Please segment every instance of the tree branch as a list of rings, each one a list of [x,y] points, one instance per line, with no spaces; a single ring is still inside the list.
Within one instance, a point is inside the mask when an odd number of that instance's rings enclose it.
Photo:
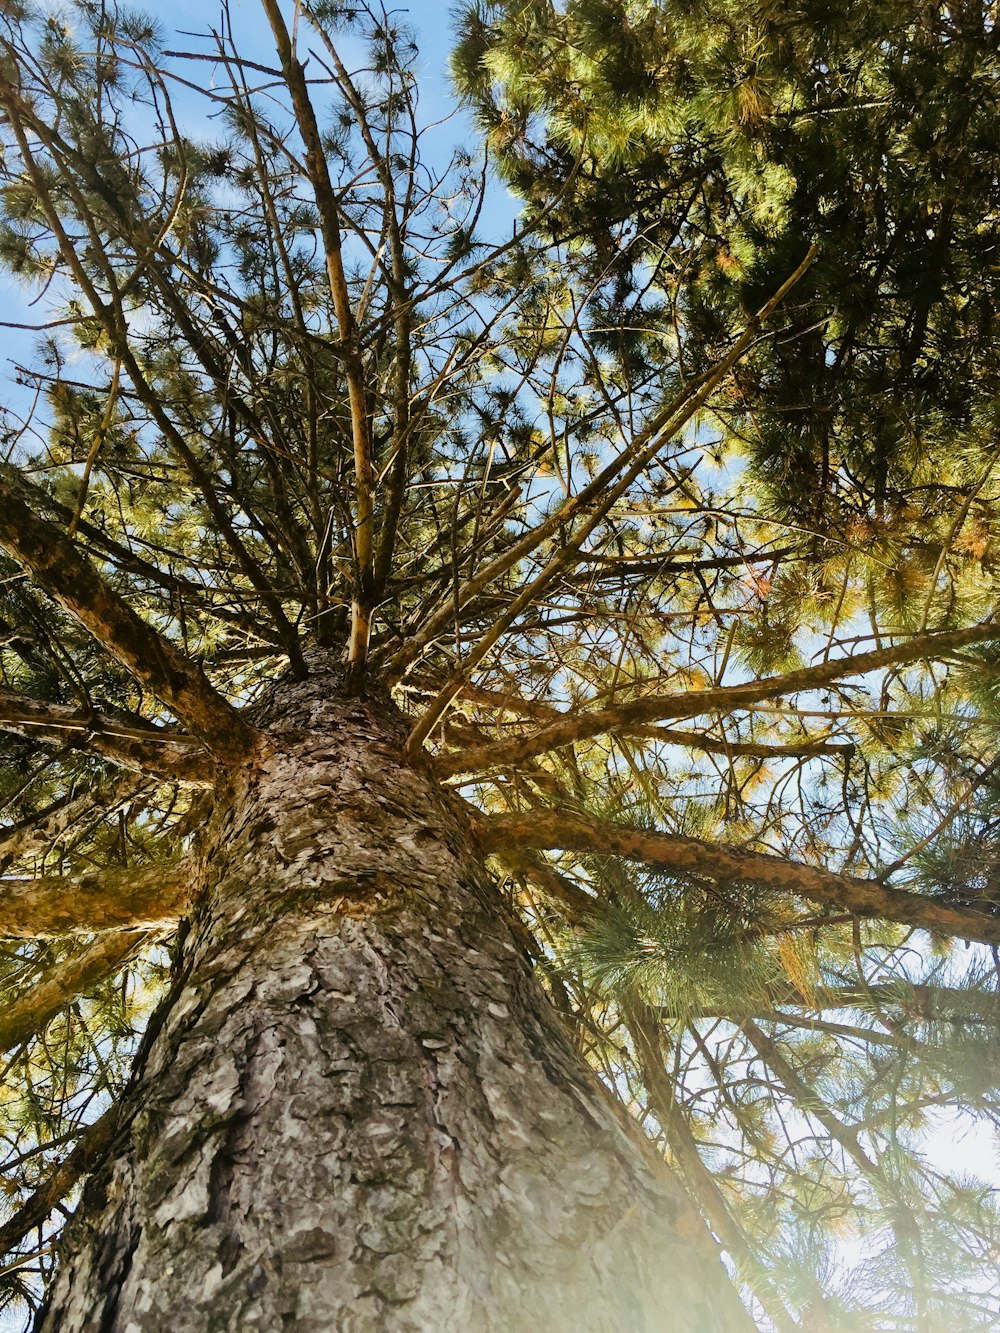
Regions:
[[[349,688],[361,693],[367,659],[372,617],[374,610],[374,509],[375,473],[364,371],[342,255],[339,210],[316,117],[309,93],[304,67],[297,57],[294,45],[276,0],[261,0],[273,34],[296,121],[305,149],[306,169],[318,211],[329,285],[342,346],[341,351],[347,383],[355,467],[356,505],[354,537],[355,579],[347,677]]]
[[[288,652],[290,646],[276,629],[245,613],[218,603],[220,588],[166,570],[139,555],[132,547],[114,539],[108,532],[80,517],[77,522],[75,536],[77,546],[92,552],[100,559],[113,565],[116,570],[129,572],[178,597],[190,599],[205,613],[252,635],[263,642],[275,645],[276,650]],[[20,474],[16,484],[28,504],[66,525],[71,518],[74,510]],[[261,573],[256,566],[249,567],[241,559],[241,566],[255,589],[266,600],[259,586]],[[276,609],[267,600],[267,606],[274,619]],[[158,550],[151,543],[143,541],[144,548]],[[131,533],[128,542],[141,540]]]
[[[217,779],[216,764],[194,738],[161,731],[151,727],[147,730],[127,726],[112,717],[92,711],[43,702],[5,690],[0,690],[0,730],[35,740],[84,749],[123,768],[169,781],[204,787],[214,786]]]
[[[693,1134],[675,1099],[673,1086],[665,1070],[659,1029],[654,1013],[645,1006],[637,1006],[626,1015],[626,1025],[631,1036],[639,1068],[649,1099],[650,1107],[659,1122],[685,1182],[719,1240],[752,1288],[780,1333],[797,1333],[800,1326],[788,1310],[730,1208],[714,1177],[703,1161]]]
[[[407,641],[388,663],[389,673],[398,679],[419,656],[425,646],[447,627],[461,608],[552,536],[568,531],[578,515],[587,515],[582,528],[574,535],[572,544],[561,544],[539,575],[529,583],[457,671],[412,734],[407,747],[413,752],[432,728],[434,719],[460,689],[463,681],[517,615],[556,574],[577,563],[584,552],[580,547],[591,531],[665,446],[694,416],[722,380],[750,349],[764,324],[814,261],[818,248],[813,244],[801,264],[748,323],[728,353],[713,367],[686,385],[606,467],[575,495],[569,497],[549,515],[482,570],[423,616],[419,632]]]
[[[4,104],[25,166],[62,256],[103,327],[131,381],[134,390],[183,461],[202,494],[212,517],[247,577],[266,603],[294,668],[301,669],[302,663],[296,632],[286,618],[279,599],[236,532],[210,478],[167,413],[152,385],[148,382],[128,341],[128,321],[123,303],[127,289],[120,287],[105,253],[104,239],[68,166],[71,161],[79,170],[82,155],[61,141],[50,125],[39,119],[10,82],[0,77],[0,100]],[[103,269],[104,290],[111,300],[105,302],[68,234],[30,146],[29,136],[36,136],[50,151],[91,239],[93,254]],[[82,175],[119,217],[123,215],[123,205],[96,174],[83,170]],[[171,301],[171,308],[187,331],[191,347],[196,354],[203,339],[192,336],[183,303]],[[150,244],[133,277],[145,270],[153,251],[162,248],[165,232]],[[176,295],[155,264],[147,272],[170,297]],[[137,205],[132,212],[133,220],[138,221],[143,209]]]
[[[628,730],[630,735],[678,746],[726,756],[761,758],[802,758],[848,756],[854,755],[856,747],[853,743],[803,739],[802,741],[786,743],[763,743],[732,741],[684,730],[650,726]]]
[[[184,860],[157,865],[122,869],[104,869],[73,876],[45,876],[32,879],[0,879],[0,938],[38,938],[111,931],[160,928],[174,924],[189,896],[192,875],[191,864]]]
[[[113,1107],[87,1128],[69,1155],[21,1208],[0,1227],[0,1254],[8,1254],[18,1246],[29,1232],[43,1224],[56,1205],[69,1194],[81,1177],[91,1171],[112,1140],[117,1123],[117,1108]]]
[[[475,772],[499,766],[508,766],[592,737],[614,731],[626,731],[661,720],[731,712],[757,702],[827,686],[842,678],[944,656],[963,646],[1000,638],[1000,625],[992,622],[963,629],[914,636],[902,644],[837,659],[744,684],[648,696],[592,712],[574,711],[526,736],[454,755],[440,756],[436,767],[441,776]]]
[[[11,861],[28,856],[48,846],[79,820],[91,815],[107,818],[116,813],[119,808],[134,798],[147,785],[130,776],[118,775],[114,781],[86,791],[82,795],[70,792],[58,798],[44,809],[0,830],[0,874]]]
[[[230,764],[247,760],[255,748],[258,733],[212,686],[199,666],[145,621],[103,581],[91,565],[55,526],[37,516],[10,486],[0,479],[0,545],[31,574],[33,580],[70,613],[170,709],[217,757]]]
[[[768,986],[767,1001],[776,1008],[766,1016],[777,1022],[786,1018],[779,1007],[788,1006],[815,1014],[830,1010],[859,1009],[875,1016],[888,1008],[899,1012],[902,1019],[955,1024],[972,1023],[1000,1027],[1000,993],[972,988],[948,987],[895,981],[867,985],[818,986],[814,993],[807,995],[790,981]],[[694,1011],[684,1008],[684,1016],[697,1019],[727,1017],[736,1021],[741,1015],[732,1009],[724,1014],[716,1008]],[[661,1009],[664,1017],[675,1018],[679,1015],[668,1004]],[[755,1009],[753,1016],[763,1017]]]
[[[743,1032],[763,1060],[793,1097],[800,1108],[815,1117],[834,1141],[838,1142],[848,1156],[883,1196],[887,1193],[885,1179],[879,1165],[869,1157],[860,1144],[858,1127],[843,1123],[830,1109],[826,1103],[802,1077],[782,1052],[777,1042],[773,1040],[749,1017],[741,1024]]]
[[[650,725],[628,729],[630,735],[662,741],[669,744],[728,756],[796,758],[850,756],[857,750],[853,742],[838,742],[825,738],[805,738],[787,743],[775,743],[734,741],[697,732]],[[466,683],[462,687],[459,697],[488,709],[537,719],[546,722],[560,722],[564,715],[554,706]],[[449,764],[460,756],[447,753],[432,760],[440,776],[448,776],[454,771]],[[407,688],[406,693],[434,695],[436,687]]]
[[[527,849],[553,849],[617,856],[670,872],[752,884],[777,892],[786,893],[865,918],[891,921],[943,935],[1000,945],[1000,918],[980,913],[969,907],[956,907],[908,891],[886,887],[874,881],[825,870],[772,855],[734,848],[718,843],[586,819],[569,812],[535,808],[521,814],[480,818],[477,829],[480,847],[484,852]]]
[[[9,1051],[42,1031],[70,1003],[116,972],[157,937],[154,933],[116,932],[99,938],[77,954],[52,968],[42,980],[7,1007],[0,1017],[0,1052]]]

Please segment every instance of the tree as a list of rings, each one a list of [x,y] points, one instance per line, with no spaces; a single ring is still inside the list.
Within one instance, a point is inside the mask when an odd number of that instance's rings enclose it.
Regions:
[[[885,70],[911,69],[915,19],[873,9],[877,56],[825,58],[845,33],[803,13],[765,72],[778,93],[752,116],[711,102],[694,13],[677,36],[659,9],[499,7],[468,17],[456,65],[526,209],[507,238],[490,220],[505,207],[489,169],[465,150],[444,163],[420,125],[412,36],[380,8],[261,4],[269,42],[238,40],[236,13],[191,50],[174,52],[147,19],[86,2],[55,18],[9,3],[2,18],[3,261],[31,295],[0,467],[2,894],[9,1210],[3,1229],[6,1299],[39,1300],[38,1329],[647,1328],[989,1328],[999,1217],[988,1185],[938,1170],[921,1152],[937,1107],[995,1117],[998,625],[993,577],[993,277],[970,212],[995,186],[995,143],[940,163],[953,224],[922,257],[927,284],[900,281],[897,214],[917,208],[890,170],[860,222],[871,289],[857,294],[819,179],[835,103],[800,127],[794,98],[814,73],[886,84],[891,140],[909,107]],[[919,68],[941,107],[964,59],[984,88],[996,72],[991,24],[954,41]],[[637,53],[689,62],[670,106]],[[831,1270],[845,1227],[866,1240],[849,1288]],[[834,160],[839,178],[866,198],[857,131]],[[893,390],[892,422],[866,437],[873,384]],[[724,11],[732,42],[753,45],[759,16]],[[684,154],[663,128],[684,105]],[[788,470],[790,431],[811,473]],[[55,1248],[58,1223],[85,1179],[73,1217]]]

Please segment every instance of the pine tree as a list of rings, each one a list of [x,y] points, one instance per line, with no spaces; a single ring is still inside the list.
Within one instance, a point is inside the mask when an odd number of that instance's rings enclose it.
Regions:
[[[923,1148],[939,1114],[996,1123],[999,928],[994,394],[995,43],[990,15],[967,9],[833,8],[494,5],[466,19],[455,68],[525,209],[512,235],[497,237],[498,183],[475,151],[442,160],[421,126],[413,34],[381,8],[261,1],[270,47],[245,41],[239,9],[182,52],[148,18],[85,2],[53,17],[11,2],[1,18],[2,262],[26,295],[0,465],[0,847],[6,1164],[3,1299],[36,1308],[40,1330],[315,1328],[886,1329],[991,1328],[1000,1217],[988,1183],[937,1168]],[[845,1277],[845,1236],[862,1255]]]
[[[995,6],[905,3],[776,5],[770,1],[660,6],[616,0],[571,0],[564,5],[488,2],[467,12],[454,64],[461,84],[476,106],[505,174],[533,209],[553,212],[564,235],[577,234],[610,323],[661,326],[667,306],[690,373],[703,369],[798,261],[805,237],[819,245],[818,259],[796,291],[784,338],[764,341],[738,370],[730,398],[716,404],[752,459],[770,515],[806,525],[816,535],[910,536],[921,518],[941,516],[944,486],[968,484],[953,474],[954,444],[988,462],[997,384],[993,345],[998,295],[994,229],[999,205],[995,146],[998,118]]]

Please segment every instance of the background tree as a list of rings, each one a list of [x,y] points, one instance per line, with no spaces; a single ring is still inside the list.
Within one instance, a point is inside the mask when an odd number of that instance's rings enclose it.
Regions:
[[[10,3],[3,17],[3,260],[31,294],[36,346],[19,354],[0,471],[3,901],[7,1300],[35,1302],[53,1270],[58,1221],[90,1174],[40,1328],[281,1324],[428,1327],[592,1326],[737,1328],[743,1320],[690,1209],[700,1209],[758,1322],[781,1328],[990,1328],[1000,1219],[989,1183],[940,1169],[922,1148],[942,1113],[994,1120],[998,1005],[994,368],[995,36],[985,10],[801,9],[494,6],[467,17],[455,67],[526,210],[509,239],[489,226],[499,195],[476,156],[431,156],[419,122],[412,36],[382,10],[261,3],[270,44],[240,42],[229,15],[189,52],[173,52],[147,19],[85,3],[56,18]],[[490,857],[502,896],[477,868]]]

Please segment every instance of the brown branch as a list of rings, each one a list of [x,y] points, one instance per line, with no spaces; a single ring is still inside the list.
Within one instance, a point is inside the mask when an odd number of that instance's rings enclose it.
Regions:
[[[639,574],[668,575],[748,567],[751,563],[775,562],[797,554],[803,549],[799,546],[787,546],[736,555],[708,557],[679,560],[676,552],[649,554],[641,556],[630,555],[610,556],[594,552],[584,552],[578,555],[579,564],[605,566],[607,576]],[[585,570],[574,576],[574,581],[585,581],[595,576],[593,570]]]
[[[922,1022],[973,1023],[1000,1026],[1000,992],[910,983],[900,981],[868,985],[822,986],[808,996],[790,982],[772,985],[768,989],[767,1000],[774,1006],[793,1006],[813,1012],[844,1009],[862,1009],[875,1016],[883,1009],[901,1010],[903,1018]],[[717,1017],[721,1014],[698,1012],[694,1017]],[[784,1017],[778,1010],[773,1016],[776,1022]]]
[[[858,1026],[836,1022],[799,1013],[789,1013],[764,1008],[744,1017],[762,1020],[780,1027],[792,1028],[863,1043],[868,1046],[903,1047],[912,1054],[916,1043],[900,1030],[892,1034]]]
[[[164,780],[204,787],[214,786],[217,776],[215,763],[195,738],[161,731],[154,728],[142,729],[128,726],[107,715],[88,710],[47,703],[8,690],[0,690],[0,730],[32,740],[84,749],[120,767]]]
[[[20,1209],[0,1227],[0,1254],[10,1254],[30,1231],[43,1224],[56,1206],[70,1193],[81,1177],[92,1170],[111,1142],[117,1123],[117,1107],[112,1107],[102,1117],[86,1128],[66,1160],[57,1167],[49,1177]]]
[[[303,65],[298,59],[277,0],[261,0],[274,37],[283,75],[305,151],[305,166],[318,211],[326,263],[327,275],[341,342],[340,352],[346,374],[355,467],[356,495],[354,550],[356,568],[347,677],[348,687],[359,693],[364,680],[374,603],[374,508],[375,474],[364,371],[343,261],[339,210]]]
[[[412,760],[468,677],[524,611],[536,603],[542,592],[556,577],[576,565],[583,545],[606,515],[658,453],[663,442],[677,435],[708,400],[712,392],[755,341],[761,325],[813,262],[818,249],[812,245],[804,261],[749,324],[732,349],[704,379],[693,385],[679,412],[670,418],[655,435],[655,443],[643,450],[618,480],[590,498],[581,528],[559,545],[539,574],[524,586],[510,604],[467,651],[450,678],[413,729],[404,751]],[[584,488],[578,496],[566,501],[558,513],[578,502],[589,488]],[[612,466],[616,472],[620,466],[617,461]]]
[[[1000,945],[1000,919],[965,907],[955,907],[915,893],[888,887],[876,882],[788,860],[778,856],[735,848],[710,841],[628,827],[584,818],[570,812],[536,808],[519,814],[480,818],[477,827],[480,847],[484,852],[530,849],[555,849],[621,857],[673,873],[746,883],[802,898],[864,918],[891,921],[943,935]]]
[[[279,641],[296,673],[304,676],[305,672],[297,631],[288,619],[278,595],[264,571],[250,553],[234,527],[226,506],[216,489],[216,476],[202,464],[182,433],[164,410],[154,386],[147,381],[132,350],[123,344],[120,352],[135,394],[147,409],[182,462],[202,495],[214,524],[271,616]],[[164,274],[155,268],[152,276],[194,352],[217,384],[225,384],[226,378],[207,354],[207,341],[199,332],[187,309]],[[256,440],[266,460],[271,453],[258,434]],[[236,494],[235,500],[250,514],[245,499]],[[246,418],[247,413],[241,399],[240,416]]]
[[[649,726],[629,730],[630,735],[656,740],[679,747],[697,749],[709,753],[738,757],[769,758],[799,758],[852,756],[857,748],[853,743],[805,739],[799,742],[781,743],[762,743],[733,741],[689,731]]]
[[[212,686],[199,666],[145,621],[103,581],[90,563],[54,525],[38,517],[8,484],[0,479],[0,545],[30,573],[32,579],[72,615],[140,681],[173,710],[182,723],[219,758],[230,763],[244,762],[254,751],[258,733]]]
[[[104,240],[80,188],[76,185],[68,164],[73,162],[83,179],[119,217],[128,216],[128,210],[89,167],[85,157],[61,140],[49,124],[38,118],[13,84],[0,77],[0,101],[5,106],[23,161],[64,260],[101,323],[135,391],[186,466],[201,493],[220,533],[271,613],[293,667],[301,671],[302,663],[297,634],[287,619],[276,594],[238,536],[210,478],[163,407],[158,394],[147,381],[128,342],[128,322],[124,304],[127,288],[162,244],[165,232],[152,242],[132,279],[121,288],[105,252]],[[30,135],[40,139],[60,167],[62,184],[66,187],[91,239],[93,255],[102,268],[105,289],[110,299],[106,302],[77,252],[78,248],[67,232],[30,147]],[[147,272],[165,294],[196,355],[205,340],[193,334],[184,302],[177,302],[172,286],[155,264]],[[139,220],[142,210],[132,211],[132,222]]]
[[[508,766],[567,745],[613,731],[626,732],[664,719],[693,717],[706,714],[729,713],[758,702],[827,686],[842,678],[941,657],[970,644],[1000,638],[1000,624],[989,623],[958,630],[917,635],[902,644],[840,658],[744,684],[648,696],[592,712],[574,711],[526,736],[454,755],[441,756],[436,763],[440,775],[477,772],[500,766]]]
[[[38,938],[111,931],[160,928],[174,924],[189,896],[192,874],[190,864],[182,860],[158,865],[117,869],[103,869],[73,876],[44,876],[31,879],[0,879],[0,938]]]
[[[650,1107],[659,1122],[689,1190],[721,1243],[757,1296],[779,1333],[796,1333],[800,1326],[789,1312],[741,1227],[733,1215],[714,1177],[703,1161],[693,1134],[676,1102],[672,1084],[665,1071],[659,1027],[649,1007],[637,1006],[626,1015],[626,1024],[632,1038],[640,1073],[648,1095]]]
[[[859,1141],[859,1128],[844,1123],[831,1111],[824,1101],[802,1077],[773,1040],[752,1019],[745,1019],[741,1029],[762,1059],[793,1097],[800,1109],[809,1113],[819,1122],[834,1141],[840,1144],[846,1154],[882,1194],[886,1194],[886,1181],[878,1165],[866,1154]]]
[[[474,660],[478,661],[527,602],[553,577],[578,562],[583,553],[580,544],[664,447],[704,405],[713,391],[753,345],[763,325],[814,261],[818,248],[812,244],[803,262],[749,322],[728,353],[716,365],[686,385],[606,467],[575,495],[568,498],[535,527],[422,617],[420,628],[388,662],[389,673],[399,680],[428,644],[449,625],[458,611],[550,538],[567,531],[579,515],[586,515],[583,528],[575,534],[573,545],[560,547],[541,572],[517,597],[502,618],[477,646]],[[411,736],[410,749],[416,749],[433,724],[433,719],[459,690],[463,678],[476,664],[470,657],[430,708],[427,716]]]
[[[210,616],[236,626],[264,642],[283,648],[287,647],[273,629],[237,609],[217,604],[215,599],[220,593],[220,588],[164,570],[137,554],[131,547],[115,540],[110,534],[81,517],[76,523],[76,541],[78,546],[94,553],[98,559],[109,562],[118,570],[128,571],[179,597],[193,599],[196,605]],[[67,525],[73,515],[72,509],[20,475],[16,484],[26,500],[38,511],[47,512]],[[142,542],[149,549],[158,550],[152,543]],[[129,541],[141,540],[129,534]]]
[[[155,934],[136,932],[117,932],[99,938],[76,955],[58,964],[36,985],[7,1006],[0,1017],[0,1052],[6,1052],[20,1045],[42,1031],[70,1003],[116,972],[156,938]]]
[[[399,522],[409,477],[408,461],[411,427],[410,377],[413,308],[408,295],[408,267],[404,243],[405,204],[400,211],[392,166],[381,149],[368,121],[365,103],[328,33],[307,8],[305,13],[331,60],[341,89],[351,109],[370,158],[376,169],[383,192],[383,224],[390,256],[389,289],[396,346],[391,399],[393,416],[391,450],[394,458],[378,541],[372,564],[372,607],[382,598],[391,571]],[[417,137],[414,125],[409,165],[411,178],[417,168]],[[369,444],[369,487],[374,497],[373,452]],[[330,189],[328,176],[323,189]],[[324,155],[320,166],[325,170]]]
[[[708,753],[761,758],[792,757],[851,756],[857,748],[852,742],[834,742],[827,739],[804,738],[790,743],[766,743],[733,741],[696,732],[649,725],[629,729],[629,734],[687,748],[699,749]],[[459,697],[488,709],[534,718],[546,722],[560,722],[563,717],[559,709],[544,703],[466,683],[462,687]],[[453,770],[449,766],[455,756],[447,753],[433,761],[441,776],[448,776]],[[436,687],[429,686],[425,689],[409,687],[407,694],[436,694]]]
[[[517,849],[517,855],[511,854],[503,858],[511,870],[528,878],[550,898],[558,903],[563,915],[574,925],[589,920],[602,908],[601,900],[594,899],[569,879],[560,873],[543,858],[530,852]]]
[[[0,872],[13,860],[23,858],[47,847],[81,819],[95,815],[105,818],[114,814],[142,790],[145,785],[134,777],[119,775],[114,781],[89,790],[81,794],[67,793],[40,811],[0,830]]]

